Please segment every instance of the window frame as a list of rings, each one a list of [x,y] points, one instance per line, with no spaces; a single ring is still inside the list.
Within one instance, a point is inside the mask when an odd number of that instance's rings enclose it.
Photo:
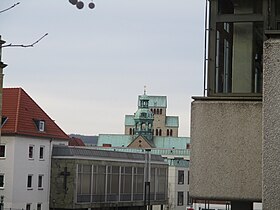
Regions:
[[[31,210],[31,206],[32,204],[31,203],[27,203],[26,206],[26,210]]]
[[[42,203],[37,203],[37,210],[42,210]]]
[[[4,153],[4,154],[2,157],[0,152],[0,159],[5,159],[6,157],[6,144],[0,144],[0,147],[4,147],[4,151],[3,149]],[[1,148],[0,150],[1,152]]]
[[[1,181],[0,184],[0,189],[4,189],[5,187],[5,174],[4,173],[0,173],[0,177],[3,177],[3,182],[1,187]]]
[[[44,160],[45,159],[45,146],[42,145],[39,147],[39,160]],[[42,151],[41,151],[42,148]],[[43,152],[41,153],[41,152]]]
[[[28,159],[30,160],[34,160],[34,157],[35,145],[29,145],[28,150]],[[33,148],[32,149],[32,150],[29,149]],[[33,153],[30,153],[31,152]]]
[[[262,10],[262,14],[257,13],[251,14],[219,14],[218,9],[218,0],[211,0],[210,3],[208,22],[208,28],[211,28],[208,33],[208,37],[206,37],[208,45],[206,49],[207,53],[207,57],[205,58],[207,62],[205,69],[206,78],[207,82],[205,80],[206,88],[206,92],[207,96],[228,97],[226,96],[233,97],[239,96],[242,97],[261,97],[263,93],[256,93],[252,92],[244,93],[231,93],[233,92],[225,93],[220,93],[216,92],[216,46],[216,36],[217,28],[216,24],[224,22],[231,23],[253,22],[252,23],[258,22],[262,22],[264,30],[268,27],[267,15],[267,10],[268,6],[266,2],[263,0]]]
[[[44,181],[43,183],[44,175],[43,174],[39,174],[38,177],[38,188],[39,190],[43,190],[44,187],[43,186]]]
[[[184,206],[184,192],[182,191],[178,191],[177,194],[177,206]]]
[[[44,132],[45,130],[45,121],[43,120],[39,120],[38,125],[38,129],[40,132]]]
[[[33,190],[33,174],[28,174],[27,179],[27,190]]]
[[[177,181],[178,185],[184,185],[185,183],[185,171],[183,170],[178,170],[178,174],[177,172],[178,176],[177,177],[178,183]]]

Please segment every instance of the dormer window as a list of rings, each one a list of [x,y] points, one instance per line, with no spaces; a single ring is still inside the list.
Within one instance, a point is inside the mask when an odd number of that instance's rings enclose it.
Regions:
[[[8,119],[6,116],[2,116],[1,126],[2,128],[7,121]]]
[[[34,119],[35,124],[38,130],[38,131],[43,132],[45,131],[45,121],[43,120],[36,120]]]
[[[44,130],[45,132],[45,122],[43,121],[39,121],[39,131],[43,132]]]

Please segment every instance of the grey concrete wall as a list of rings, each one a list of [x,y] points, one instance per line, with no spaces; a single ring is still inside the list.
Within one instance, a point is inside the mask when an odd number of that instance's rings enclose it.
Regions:
[[[262,124],[262,101],[255,99],[250,101],[240,100],[196,100],[192,103],[191,118],[191,146],[190,169],[190,195],[195,198],[209,199],[228,200],[261,201],[262,197]]]
[[[263,210],[276,210],[280,209],[280,82],[280,39],[270,39],[264,43],[264,76],[263,109],[263,177]]]

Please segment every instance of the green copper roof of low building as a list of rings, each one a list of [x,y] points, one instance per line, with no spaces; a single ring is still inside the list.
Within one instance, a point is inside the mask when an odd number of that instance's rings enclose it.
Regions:
[[[190,138],[188,137],[168,137],[157,136],[153,137],[153,144],[154,144],[156,148],[169,149],[173,149],[171,148],[178,149],[185,149],[187,148],[187,144],[190,144]],[[112,146],[113,147],[127,147],[133,140],[133,136],[129,135],[117,134],[100,134],[98,138],[98,141],[97,146],[103,146],[103,144],[108,144]]]
[[[132,136],[128,135],[118,134],[100,134],[98,137],[97,147],[98,146],[103,146],[103,144],[109,144],[114,147],[127,147],[132,141]]]
[[[152,107],[167,108],[167,97],[165,96],[151,96],[147,95],[149,100],[149,105],[150,109]],[[138,104],[140,100],[139,100],[141,96],[138,96]]]
[[[169,127],[179,127],[179,117],[177,116],[166,116],[166,126]]]

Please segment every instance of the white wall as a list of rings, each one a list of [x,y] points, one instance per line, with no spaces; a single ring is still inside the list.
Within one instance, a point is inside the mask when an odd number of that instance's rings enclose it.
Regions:
[[[168,175],[168,189],[169,205],[169,209],[172,210],[186,210],[187,204],[187,193],[189,189],[188,184],[188,168],[181,167],[169,166]],[[184,192],[184,205],[180,206],[177,206],[178,197],[178,192]],[[178,184],[178,172],[179,170],[183,170],[184,172],[184,184]]]
[[[31,203],[31,210],[37,209],[37,204],[40,203],[42,204],[42,210],[48,210],[49,208],[50,165],[51,161],[51,149],[53,144],[57,144],[61,143],[66,144],[66,141],[58,141],[50,139],[37,138],[27,137],[13,137],[4,136],[1,138],[2,143],[6,143],[7,157],[0,162],[1,169],[5,174],[5,186],[4,190],[0,191],[1,195],[3,193],[5,197],[4,202],[5,208],[21,209],[25,209],[27,203]],[[38,175],[43,175],[43,189],[38,189]],[[29,174],[32,175],[32,189],[27,189],[27,178]],[[34,146],[34,152],[33,159],[29,159],[29,148],[30,144]],[[42,160],[39,159],[39,150],[40,146],[44,146],[44,159]]]

